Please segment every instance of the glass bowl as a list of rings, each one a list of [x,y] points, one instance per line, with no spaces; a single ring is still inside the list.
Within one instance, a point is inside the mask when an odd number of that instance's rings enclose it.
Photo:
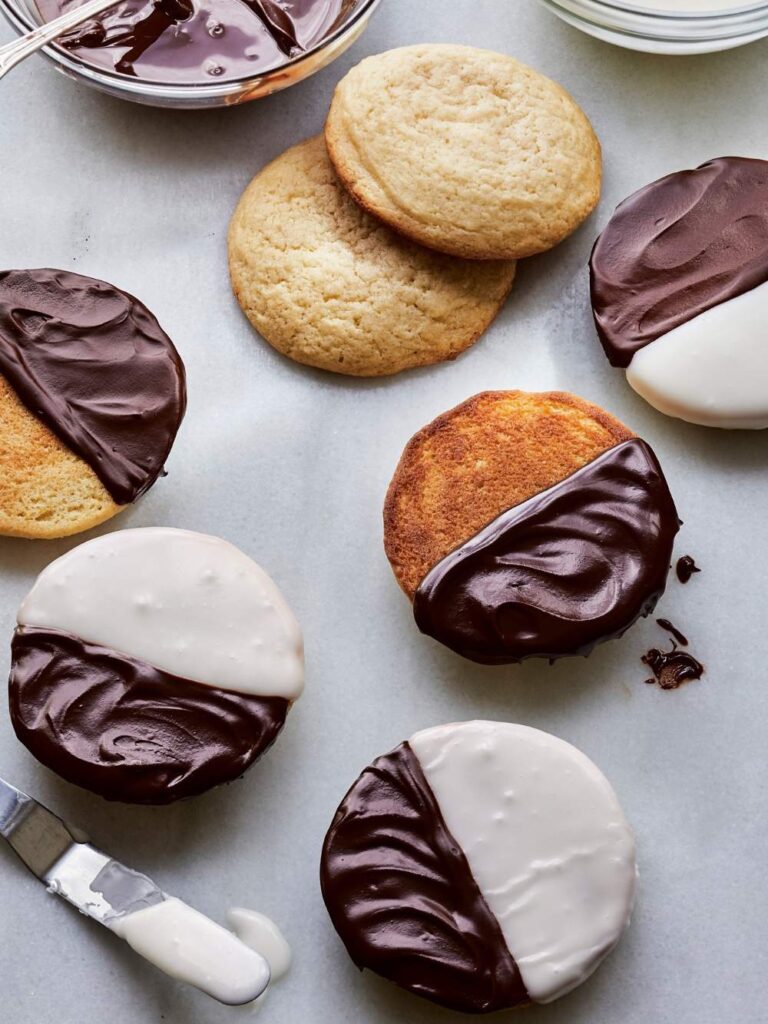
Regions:
[[[276,67],[251,76],[228,79],[214,84],[202,83],[166,83],[147,81],[96,67],[54,45],[45,47],[40,51],[61,73],[113,96],[152,106],[191,109],[235,105],[271,94],[304,79],[325,67],[344,52],[362,33],[380,0],[346,0],[340,24],[316,45],[300,55]],[[33,0],[0,0],[0,11],[19,34],[29,31],[40,23]]]
[[[653,9],[651,0],[646,5],[616,0],[538,0],[546,7],[566,22],[599,39],[638,51],[669,54],[696,54],[730,49],[768,36],[768,0],[739,6],[725,3],[718,9],[718,0],[700,0],[704,10],[669,10]],[[691,7],[695,6],[696,0],[691,0]]]

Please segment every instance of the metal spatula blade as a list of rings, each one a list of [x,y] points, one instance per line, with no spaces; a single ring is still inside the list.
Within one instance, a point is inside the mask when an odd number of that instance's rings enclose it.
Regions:
[[[225,929],[170,897],[145,875],[128,868],[75,836],[68,825],[44,806],[0,778],[0,833],[30,870],[44,883],[50,892],[63,897],[81,912],[120,934],[122,922],[132,914],[166,902],[182,907],[193,924],[198,947],[186,947],[182,953],[181,968],[172,972],[173,976],[192,984],[223,1002],[235,1004],[249,1002],[261,995],[270,982],[270,969],[266,960]],[[144,948],[125,936],[135,950],[166,970],[157,954],[157,944]],[[207,959],[207,939],[220,955],[221,964]],[[245,966],[233,980],[232,968],[234,958]]]

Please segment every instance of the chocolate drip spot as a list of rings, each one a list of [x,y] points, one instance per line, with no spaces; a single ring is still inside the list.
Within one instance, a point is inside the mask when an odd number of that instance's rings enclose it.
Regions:
[[[46,270],[0,271],[0,370],[26,407],[78,456],[89,465],[117,504],[129,504],[146,491],[160,474],[186,409],[185,369],[173,345],[150,312],[136,298],[105,283],[65,271]]]
[[[672,651],[664,652],[654,648],[648,651],[641,659],[654,673],[654,677],[644,680],[648,684],[658,683],[661,688],[665,690],[676,689],[685,682],[700,679],[704,672],[704,666],[688,652],[680,651],[673,642]]]
[[[594,247],[590,262],[592,305],[598,334],[612,366],[627,367],[636,351],[708,309],[768,281],[768,161],[728,156],[707,162],[696,169],[674,173],[644,187],[619,205]]]
[[[176,677],[128,656],[56,631],[22,626],[14,633],[9,691],[11,720],[17,736],[38,760],[65,779],[112,800],[148,804],[164,804],[199,793],[240,776],[273,742],[283,725],[290,703],[282,698],[263,698],[237,693]]]
[[[536,656],[554,659],[569,654],[586,654],[600,641],[620,636],[638,617],[650,613],[665,587],[674,538],[679,526],[676,510],[660,467],[650,447],[636,438],[612,448],[552,488],[507,511],[436,565],[426,576],[415,594],[414,613],[418,628],[464,656],[481,663],[510,663]]]
[[[670,633],[676,642],[682,646],[688,646],[688,641],[684,634],[679,630],[666,618],[658,618],[656,621],[660,627]]]
[[[688,555],[684,555],[676,562],[676,573],[678,580],[685,585],[691,578],[694,574],[702,571],[695,563],[693,558]]]
[[[474,879],[464,853],[449,832],[431,790],[408,743],[404,743],[366,769],[344,799],[325,838],[321,865],[321,886],[328,912],[353,961],[362,969],[367,968],[417,994],[457,1011],[483,1013],[514,1006],[530,1001],[518,969],[507,948],[498,923],[488,907]]]

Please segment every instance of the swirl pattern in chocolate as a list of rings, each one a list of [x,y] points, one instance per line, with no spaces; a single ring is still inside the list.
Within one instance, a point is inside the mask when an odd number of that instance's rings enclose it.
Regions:
[[[129,504],[145,492],[160,475],[186,408],[185,370],[175,347],[146,307],[132,296],[104,282],[56,269],[0,271],[0,370],[24,404],[65,444],[91,467],[117,504]]]
[[[650,613],[665,587],[675,535],[680,527],[675,506],[661,469],[650,447],[637,437],[608,450],[555,486],[507,511],[436,565],[421,583],[414,598],[414,615],[420,629],[463,656],[482,663],[502,664],[539,656],[552,659],[571,654],[586,654],[600,641],[620,636],[638,617]]]
[[[708,162],[695,169],[672,174],[646,186],[620,204],[593,248],[590,264],[592,303],[596,328],[611,365],[627,368],[635,352],[706,310],[768,281],[768,161],[726,156]]]
[[[498,923],[483,898],[460,846],[451,836],[418,761],[406,741],[368,767],[346,795],[327,834],[322,854],[321,883],[324,900],[334,925],[358,968],[367,968],[413,992],[451,1009],[483,1014],[530,1001],[518,969],[507,948]]]
[[[137,659],[53,630],[19,627],[13,638],[9,691],[11,720],[17,736],[37,759],[65,779],[112,800],[144,804],[164,804],[199,793],[240,776],[272,744],[283,725],[289,706],[287,699],[250,696],[178,678]]]

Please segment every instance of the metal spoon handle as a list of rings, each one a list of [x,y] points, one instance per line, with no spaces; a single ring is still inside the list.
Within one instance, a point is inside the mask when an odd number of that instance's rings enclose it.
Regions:
[[[116,5],[121,0],[88,0],[88,2],[36,28],[8,44],[0,47],[0,78],[28,56],[47,44],[53,41],[61,34],[87,21],[95,16]]]

